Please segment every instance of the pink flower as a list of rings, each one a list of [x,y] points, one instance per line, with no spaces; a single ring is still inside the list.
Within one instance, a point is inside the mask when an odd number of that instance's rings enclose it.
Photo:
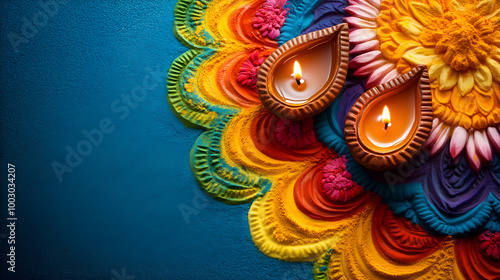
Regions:
[[[276,39],[280,34],[280,30],[284,23],[286,19],[289,10],[285,8],[286,0],[267,0],[257,12],[252,20],[252,24],[254,28],[258,28],[262,36],[266,36],[272,39]]]
[[[277,122],[276,137],[277,141],[289,148],[294,149],[301,149],[310,145],[311,144],[316,142],[313,118],[297,122],[290,121],[285,119],[279,119],[278,124]]]
[[[364,188],[360,186],[352,180],[352,176],[346,169],[347,160],[344,156],[328,161],[323,169],[323,192],[327,195],[333,200],[337,202],[345,202],[349,200],[363,192]]]
[[[500,260],[500,232],[496,232],[492,233],[489,229],[487,231],[479,235],[479,239],[481,242],[480,247],[481,249],[486,251],[487,255],[495,260]]]
[[[256,88],[256,82],[258,73],[261,65],[265,60],[265,58],[259,58],[259,52],[255,50],[251,55],[242,65],[237,76],[237,81],[240,85],[250,87],[254,89]]]

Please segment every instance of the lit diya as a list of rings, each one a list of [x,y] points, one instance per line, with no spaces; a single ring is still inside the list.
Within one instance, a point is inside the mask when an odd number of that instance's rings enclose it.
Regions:
[[[433,117],[431,92],[427,67],[419,65],[407,73],[388,82],[374,87],[361,95],[348,114],[346,119],[344,131],[346,142],[354,158],[365,167],[375,170],[386,170],[394,168],[401,164],[405,163],[419,153],[431,130]]]
[[[342,88],[346,77],[349,57],[349,39],[348,27],[345,23],[299,36],[285,43],[269,56],[261,66],[257,79],[257,88],[261,101],[265,107],[279,117],[295,121],[306,119],[320,113],[332,103]]]

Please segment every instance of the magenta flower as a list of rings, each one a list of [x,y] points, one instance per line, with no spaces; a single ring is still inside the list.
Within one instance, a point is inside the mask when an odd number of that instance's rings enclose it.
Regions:
[[[352,180],[352,176],[346,169],[347,160],[344,156],[328,161],[323,169],[323,192],[327,195],[333,200],[337,202],[345,202],[356,196],[360,194],[364,191],[364,188],[360,186]]]
[[[251,55],[242,65],[237,76],[237,81],[240,85],[250,87],[255,90],[256,86],[257,75],[261,65],[265,60],[265,58],[259,58],[259,52],[255,50]]]
[[[286,0],[267,0],[257,12],[252,20],[252,24],[254,28],[258,28],[262,36],[266,36],[272,39],[276,39],[280,34],[280,30],[284,23],[286,19],[289,10],[285,8]]]
[[[480,247],[482,250],[486,250],[487,255],[495,260],[500,260],[500,232],[495,232],[493,233],[489,230],[488,230],[480,235],[479,234],[479,239],[481,242]]]
[[[316,142],[313,118],[297,122],[284,119],[279,119],[277,125],[276,134],[276,138],[278,142],[287,147],[293,149],[301,149],[310,145],[311,144]]]

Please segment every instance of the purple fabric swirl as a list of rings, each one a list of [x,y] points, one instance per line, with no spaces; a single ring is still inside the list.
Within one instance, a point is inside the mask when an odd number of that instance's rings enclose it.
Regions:
[[[427,168],[427,175],[423,186],[426,194],[430,202],[442,213],[448,216],[455,216],[463,214],[474,208],[481,203],[487,200],[489,193],[492,192],[498,197],[498,190],[499,180],[497,176],[499,175],[498,170],[491,169],[482,172],[478,174],[471,169],[463,156],[458,163],[454,163],[447,147],[441,154],[433,159],[422,168]],[[495,168],[500,170],[500,167]]]

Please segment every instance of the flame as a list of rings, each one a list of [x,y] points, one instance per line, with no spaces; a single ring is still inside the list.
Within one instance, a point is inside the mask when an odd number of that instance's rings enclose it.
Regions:
[[[384,106],[384,107],[382,115],[382,121],[385,125],[387,129],[387,126],[391,123],[390,119],[390,115],[389,110],[387,106]]]
[[[297,60],[296,62],[295,60],[294,66],[294,70],[293,75],[296,80],[300,80],[302,77],[302,73],[300,65]]]

